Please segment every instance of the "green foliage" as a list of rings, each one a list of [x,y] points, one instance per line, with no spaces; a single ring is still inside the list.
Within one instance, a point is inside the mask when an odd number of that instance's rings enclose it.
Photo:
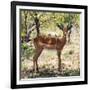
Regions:
[[[21,44],[21,58],[22,56],[24,60],[25,58],[28,59],[30,58],[28,57],[31,57],[34,53],[35,51],[33,47],[32,46],[28,46],[25,42]]]
[[[25,50],[29,47],[28,46],[26,43],[22,43],[21,48]]]
[[[39,19],[40,23],[40,32],[41,30],[45,30],[46,32],[47,28],[49,30],[52,29],[50,30],[54,29],[55,31],[56,27],[56,23],[60,23],[58,24],[63,23],[65,23],[78,24],[79,26],[80,22],[80,14],[76,13],[72,13],[58,12],[50,12],[36,11],[31,11],[27,10],[29,11],[21,10],[21,21],[20,19],[21,23],[21,26],[20,24],[21,30],[21,31],[28,31],[30,25],[34,22],[34,18],[36,17],[35,14],[37,14],[37,18]],[[25,16],[27,16],[27,17],[25,21]],[[25,23],[26,20],[26,24]],[[26,29],[27,27],[27,30]]]
[[[24,31],[21,32],[21,37],[25,37],[26,35]]]

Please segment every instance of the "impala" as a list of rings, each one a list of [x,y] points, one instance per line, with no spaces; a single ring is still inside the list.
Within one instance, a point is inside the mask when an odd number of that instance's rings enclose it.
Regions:
[[[55,37],[51,37],[51,35],[47,36],[43,36],[42,34],[42,36],[40,35],[35,38],[34,38],[33,42],[35,47],[35,54],[33,58],[33,68],[34,72],[38,72],[39,71],[38,64],[38,58],[42,52],[43,50],[43,49],[47,48],[48,49],[53,49],[57,50],[58,62],[58,71],[62,72],[61,71],[61,53],[63,49],[64,45],[65,47],[66,41],[66,36],[68,32],[71,28],[73,26],[69,25],[63,24],[65,25],[61,24],[57,24],[57,27],[62,30],[63,34],[63,36],[61,38],[56,36]]]

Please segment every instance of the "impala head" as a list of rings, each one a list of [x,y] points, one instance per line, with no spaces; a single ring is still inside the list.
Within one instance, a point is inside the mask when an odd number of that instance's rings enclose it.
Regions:
[[[58,28],[62,30],[63,32],[63,34],[65,37],[68,32],[72,27],[72,25],[70,24],[57,24]]]

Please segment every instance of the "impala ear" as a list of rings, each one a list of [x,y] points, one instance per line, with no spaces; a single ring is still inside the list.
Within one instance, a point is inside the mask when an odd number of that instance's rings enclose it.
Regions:
[[[67,28],[69,31],[72,27],[72,24],[68,24]]]
[[[63,30],[63,26],[64,28],[63,24],[60,24],[60,26],[57,22],[57,27],[62,30]]]

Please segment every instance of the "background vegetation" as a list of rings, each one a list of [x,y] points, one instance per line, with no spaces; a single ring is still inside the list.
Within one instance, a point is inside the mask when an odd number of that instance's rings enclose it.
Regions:
[[[79,13],[55,12],[36,11],[23,10],[21,10],[20,13],[20,28],[21,34],[20,32],[21,38],[21,78],[28,78],[43,77],[66,76],[76,76],[80,75],[80,55],[79,57],[80,49],[80,30],[80,15]],[[38,60],[38,63],[40,71],[38,74],[33,73],[33,65],[32,60],[33,62],[33,57],[35,50],[35,48],[33,44],[33,38],[35,38],[38,34],[42,34],[47,35],[50,33],[54,33],[58,36],[62,36],[62,31],[58,29],[56,25],[58,22],[60,24],[65,23],[72,24],[73,26],[71,36],[71,42],[70,44],[66,44],[62,52],[62,71],[63,69],[62,75],[57,71],[58,61],[57,54],[56,56],[56,51],[48,50],[44,50],[40,56]]]

